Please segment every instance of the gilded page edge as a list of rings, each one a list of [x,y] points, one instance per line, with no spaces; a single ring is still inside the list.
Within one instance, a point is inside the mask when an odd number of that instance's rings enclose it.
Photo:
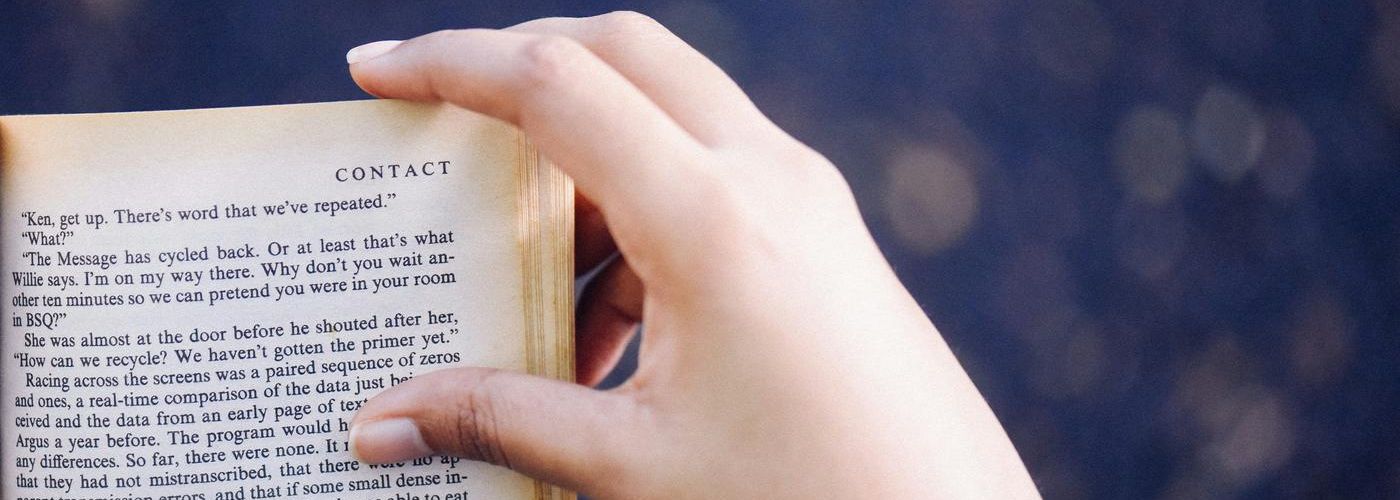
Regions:
[[[518,171],[518,202],[521,214],[519,225],[521,248],[523,329],[527,373],[573,382],[575,378],[573,287],[574,271],[574,187],[569,178],[542,158],[523,133],[517,131]],[[535,479],[534,496],[536,500],[573,500],[578,497],[572,492]]]

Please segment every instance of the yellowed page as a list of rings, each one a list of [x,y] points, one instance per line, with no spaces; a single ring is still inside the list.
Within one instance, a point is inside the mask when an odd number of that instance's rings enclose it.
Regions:
[[[564,212],[572,195],[566,180],[538,161],[513,127],[455,108],[386,101],[357,102],[165,112],[0,118],[0,258],[4,276],[0,455],[4,456],[3,498],[218,498],[517,498],[563,495],[500,467],[435,459],[425,464],[374,469],[354,462],[347,450],[345,426],[362,400],[406,377],[453,365],[490,366],[567,377],[572,374],[567,279],[559,252],[571,251]],[[531,208],[530,195],[547,199]]]

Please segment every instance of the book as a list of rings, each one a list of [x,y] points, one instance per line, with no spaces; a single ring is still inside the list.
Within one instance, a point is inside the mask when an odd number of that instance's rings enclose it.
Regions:
[[[385,466],[362,465],[349,454],[348,423],[365,399],[414,375],[454,366],[487,366],[567,380],[573,378],[573,189],[570,180],[542,159],[517,128],[456,107],[382,100],[203,110],[0,117],[0,273],[4,276],[0,339],[0,448],[3,498],[185,499],[332,498],[358,499],[571,498],[573,494],[492,465],[439,456]]]

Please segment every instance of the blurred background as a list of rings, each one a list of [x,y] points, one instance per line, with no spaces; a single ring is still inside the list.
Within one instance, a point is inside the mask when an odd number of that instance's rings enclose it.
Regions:
[[[890,2],[680,0],[642,3],[517,1],[488,2],[4,2],[0,9],[0,114],[98,112],[274,104],[364,98],[346,75],[343,53],[357,44],[453,27],[501,27],[537,17],[636,9],[659,19],[722,65],[775,121],[834,160],[848,176],[874,233],[902,278],[930,314],[1001,418],[1047,498],[1400,498],[1400,306],[1400,9],[1398,3],[1315,0],[1233,1],[953,0]]]

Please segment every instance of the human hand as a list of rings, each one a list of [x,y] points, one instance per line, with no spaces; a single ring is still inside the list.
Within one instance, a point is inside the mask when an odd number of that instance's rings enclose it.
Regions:
[[[616,13],[588,19],[541,19],[503,30],[467,30],[436,32],[405,42],[376,42],[348,53],[355,82],[375,96],[423,101],[445,101],[519,125],[545,155],[573,178],[585,202],[577,217],[580,268],[600,262],[615,249],[623,255],[602,272],[580,305],[577,329],[579,380],[594,386],[615,363],[639,322],[647,325],[637,371],[624,386],[607,391],[516,373],[477,368],[457,368],[422,375],[367,400],[351,426],[352,447],[361,461],[396,462],[431,454],[448,454],[495,463],[583,493],[605,498],[791,498],[1037,497],[1035,489],[999,424],[940,336],[895,276],[864,225],[849,189],[833,165],[768,121],[719,68],[653,21],[636,13]]]

